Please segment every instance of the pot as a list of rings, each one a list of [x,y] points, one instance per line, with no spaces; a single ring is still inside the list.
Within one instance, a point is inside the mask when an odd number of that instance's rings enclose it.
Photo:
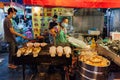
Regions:
[[[81,61],[78,61],[79,65],[78,63],[79,68],[80,80],[106,80],[107,79],[106,75],[106,71],[107,71],[109,65],[104,67],[100,67],[94,66],[89,65]]]

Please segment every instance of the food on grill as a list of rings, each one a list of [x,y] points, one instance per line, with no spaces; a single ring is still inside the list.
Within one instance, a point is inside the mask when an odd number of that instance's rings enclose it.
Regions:
[[[33,43],[29,42],[25,45],[27,45],[27,47],[33,47]]]
[[[70,47],[69,46],[65,46],[67,47],[64,47],[64,52],[66,55],[66,57],[70,57],[71,52],[72,52]]]
[[[35,42],[34,45],[34,47],[40,47],[40,43]]]
[[[25,53],[25,52],[27,48],[28,47],[24,47],[19,49],[23,52],[21,53]]]
[[[58,46],[57,48],[57,52],[58,56],[62,56],[63,52],[63,47],[62,46]]]
[[[19,57],[26,52],[27,47],[23,47],[23,48],[18,49],[17,53],[17,57]]]
[[[86,55],[90,56],[97,55],[97,52],[95,51],[87,50],[83,50],[83,52],[82,50],[80,54],[82,55]]]
[[[51,57],[55,57],[56,51],[56,47],[55,46],[51,46],[49,50],[49,52],[51,56]]]
[[[40,51],[41,51],[41,47],[37,47],[33,48],[32,54],[33,52],[33,57],[37,57]]]
[[[33,47],[27,47],[26,51],[24,55],[28,55],[28,54],[32,53]]]
[[[47,43],[43,43],[45,42],[41,43],[40,42],[41,47],[43,47],[47,45]]]
[[[19,48],[17,52],[17,57],[20,57],[22,54],[22,52]]]
[[[103,59],[103,57],[101,56],[95,55],[93,56],[89,59],[89,60],[94,63],[97,63],[102,61]]]
[[[110,64],[109,60],[108,60],[105,58],[96,54],[92,54],[92,55],[87,53],[86,55],[86,53],[84,54],[82,53],[79,57],[80,61],[81,61],[89,65],[94,66],[101,67],[105,67],[109,65]]]

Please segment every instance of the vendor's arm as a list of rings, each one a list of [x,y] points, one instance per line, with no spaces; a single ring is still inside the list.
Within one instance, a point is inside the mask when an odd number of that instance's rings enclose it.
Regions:
[[[38,39],[44,39],[44,36],[40,36],[42,35],[38,36]]]
[[[9,28],[11,33],[21,37],[25,39],[29,39],[27,37],[22,35],[22,34],[16,32],[13,28],[14,27],[11,27]]]
[[[50,35],[51,33],[54,38],[56,35],[56,33],[53,27],[51,30],[50,28]]]
[[[58,33],[59,33],[61,29],[60,25],[58,25],[57,29],[58,27]]]
[[[62,29],[64,30],[65,34],[67,34],[67,29],[66,28]]]

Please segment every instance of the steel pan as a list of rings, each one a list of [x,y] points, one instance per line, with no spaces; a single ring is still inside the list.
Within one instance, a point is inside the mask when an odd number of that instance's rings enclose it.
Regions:
[[[77,62],[80,64],[78,64],[79,68],[80,80],[105,80],[108,78],[106,77],[108,66],[110,65],[103,67],[98,67],[89,65],[81,61]]]

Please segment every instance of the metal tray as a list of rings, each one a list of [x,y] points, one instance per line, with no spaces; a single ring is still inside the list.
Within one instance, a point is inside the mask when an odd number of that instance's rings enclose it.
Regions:
[[[98,54],[102,55],[106,57],[115,63],[119,66],[120,66],[120,56],[111,51],[112,50],[107,49],[100,45],[97,45],[97,48]]]

